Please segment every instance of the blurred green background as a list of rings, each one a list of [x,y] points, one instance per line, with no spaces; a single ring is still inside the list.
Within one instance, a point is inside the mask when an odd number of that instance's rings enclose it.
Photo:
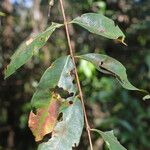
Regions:
[[[47,44],[38,52],[36,56],[20,69],[12,76],[8,79],[4,81],[4,70],[10,61],[10,57],[21,42],[25,40],[30,34],[36,34],[51,24],[51,21],[58,22],[62,22],[62,18],[58,1],[55,1],[55,5],[51,11],[51,16],[48,20],[48,0],[0,0],[0,11],[4,13],[0,17],[0,150],[35,150],[37,147],[32,134],[27,125],[28,117],[31,108],[30,103],[31,98],[36,88],[41,76],[54,60],[60,56],[68,54],[68,48],[64,31],[63,29],[57,30],[50,38]],[[130,81],[136,86],[150,91],[150,0],[83,0],[64,0],[67,15],[69,20],[84,13],[91,12],[102,13],[111,18],[119,25],[126,35],[126,42],[128,46],[123,45],[96,35],[91,34],[79,26],[70,26],[70,29],[72,44],[77,54],[81,54],[93,52],[106,54],[115,58],[125,65]],[[113,129],[120,142],[129,150],[150,150],[150,100],[142,101],[143,94],[136,92],[124,90],[113,78],[102,74],[95,70],[93,66],[85,61],[80,61],[78,64],[78,68],[86,105],[88,117],[89,117],[90,125],[104,131]],[[94,150],[107,150],[106,146],[98,135],[94,134],[92,136],[94,146]],[[80,146],[75,149],[87,150],[89,144],[85,128],[80,143]]]

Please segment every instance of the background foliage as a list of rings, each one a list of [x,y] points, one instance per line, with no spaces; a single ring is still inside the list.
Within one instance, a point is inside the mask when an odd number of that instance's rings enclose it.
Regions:
[[[27,38],[31,33],[35,34],[44,29],[51,21],[62,22],[62,18],[57,0],[56,4],[52,10],[50,19],[47,19],[47,14],[48,8],[46,0],[36,0],[32,1],[24,0],[0,0],[0,11],[6,14],[0,17],[0,86],[0,149],[19,150],[29,150],[36,149],[36,145],[32,134],[27,125],[28,116],[30,111],[30,101],[33,93],[41,76],[45,70],[56,58],[66,54],[68,49],[63,30],[58,30],[52,36],[46,45],[33,59],[20,69],[15,75],[4,81],[4,69],[9,62],[10,57],[21,42]],[[70,26],[72,41],[77,54],[82,54],[92,52],[107,54],[117,59],[126,66],[128,75],[130,80],[136,86],[150,91],[150,36],[150,9],[149,0],[108,0],[104,1],[100,0],[89,0],[85,1],[73,0],[65,0],[66,9],[70,20],[75,17],[83,13],[92,12],[103,13],[107,16],[115,20],[120,26],[126,34],[126,41],[128,47],[122,45],[115,42],[96,35],[91,34],[82,28],[77,26]],[[105,76],[97,71],[95,69],[92,65],[82,60],[78,64],[79,73],[86,102],[86,106],[91,126],[94,126],[102,130],[109,130],[114,129],[116,135],[124,146],[130,150],[146,150],[150,149],[150,127],[150,112],[149,101],[142,101],[142,97],[141,93],[128,91],[125,90],[112,78]],[[106,148],[102,141],[95,133],[93,136],[95,150],[100,150]],[[79,149],[87,149],[88,143],[86,132],[84,132],[80,144]]]

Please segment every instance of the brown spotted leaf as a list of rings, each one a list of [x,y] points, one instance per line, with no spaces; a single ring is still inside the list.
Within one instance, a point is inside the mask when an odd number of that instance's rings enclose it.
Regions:
[[[77,100],[73,101],[73,104],[63,111],[63,119],[62,121],[57,123],[56,127],[54,128],[54,132],[52,133],[52,137],[48,142],[44,142],[41,144],[39,146],[38,150],[72,150],[72,147],[74,147],[78,146],[82,132],[84,124],[84,118],[81,103],[79,99],[75,99]]]
[[[35,137],[35,141],[41,141],[45,135],[52,132],[57,122],[57,117],[58,119],[59,112],[61,105],[61,99],[59,95],[54,93],[53,93],[49,103],[48,105],[41,108],[37,109],[37,113],[35,115],[32,110],[29,117],[29,123],[28,121],[29,128],[30,128],[32,132]]]
[[[74,66],[72,60],[70,56],[62,56],[54,61],[51,66],[47,69],[41,78],[36,91],[33,96],[31,102],[32,107],[38,108],[44,105],[47,105],[47,102],[49,102],[49,98],[51,97],[51,92],[57,87],[61,88],[69,93],[73,93],[74,96],[76,92],[76,86],[73,82],[74,78],[74,74],[72,73],[74,70]]]

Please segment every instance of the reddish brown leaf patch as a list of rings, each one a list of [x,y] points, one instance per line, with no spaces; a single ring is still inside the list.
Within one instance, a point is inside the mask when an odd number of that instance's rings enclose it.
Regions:
[[[49,105],[41,108],[37,109],[37,113],[35,115],[32,110],[30,113],[28,124],[28,125],[32,132],[35,137],[35,141],[41,141],[45,135],[52,132],[57,122],[58,114],[59,116],[59,111],[61,104],[61,99],[59,95],[55,93],[53,93],[52,98],[51,97]]]

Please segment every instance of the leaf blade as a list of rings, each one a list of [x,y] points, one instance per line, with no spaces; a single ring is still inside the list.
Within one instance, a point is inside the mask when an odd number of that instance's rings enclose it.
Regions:
[[[86,60],[90,62],[101,72],[106,74],[110,74],[115,77],[124,88],[130,90],[136,90],[144,92],[146,92],[146,91],[139,89],[132,85],[128,80],[125,67],[118,61],[113,58],[106,55],[100,54],[89,53],[89,54],[82,55],[80,56],[76,56],[82,59]]]
[[[123,32],[121,30],[117,25],[115,25],[114,21],[108,18],[101,14],[91,13],[87,13],[85,14],[84,14],[80,17],[78,17],[71,21],[71,23],[77,24],[88,30],[89,32],[100,35],[107,38],[112,39],[119,39],[117,40],[123,43],[124,43],[124,40],[125,36]]]
[[[59,113],[59,109],[60,109],[62,101],[59,95],[55,93],[53,93],[48,105],[41,108],[37,109],[37,113],[36,114],[31,111],[29,117],[28,125],[32,132],[35,137],[35,141],[41,141],[45,135],[52,132],[56,124]]]
[[[94,131],[100,134],[105,142],[106,142],[107,145],[110,150],[128,150],[122,146],[114,135],[113,131],[109,131],[105,132],[95,129],[92,129],[92,131]]]
[[[61,24],[53,23],[50,27],[45,30],[44,32],[40,33],[35,37],[34,38],[32,37],[28,40],[22,43],[13,55],[12,55],[10,64],[7,67],[5,71],[5,79],[7,78],[14,73],[15,73],[15,71],[23,65],[33,56],[35,52],[39,50],[40,48],[44,46],[50,36],[55,30],[55,29],[60,27],[63,25]]]
[[[52,91],[58,86],[58,87],[63,89],[63,90],[68,92],[69,93],[73,93],[74,96],[76,92],[76,86],[73,82],[74,78],[74,75],[70,73],[74,70],[74,66],[72,60],[70,56],[63,56],[55,60],[52,64],[45,72],[41,78],[39,83],[37,89],[32,98],[31,103],[32,106],[37,108],[43,105],[43,101],[45,105],[48,101],[50,97]]]
[[[84,124],[84,118],[81,103],[78,99],[74,101],[74,104],[73,104],[66,109],[63,113],[63,121],[59,122],[56,126],[54,130],[54,133],[52,134],[52,138],[47,142],[40,144],[38,150],[72,150],[72,147],[74,147],[76,143],[76,147],[79,143],[82,132]]]

